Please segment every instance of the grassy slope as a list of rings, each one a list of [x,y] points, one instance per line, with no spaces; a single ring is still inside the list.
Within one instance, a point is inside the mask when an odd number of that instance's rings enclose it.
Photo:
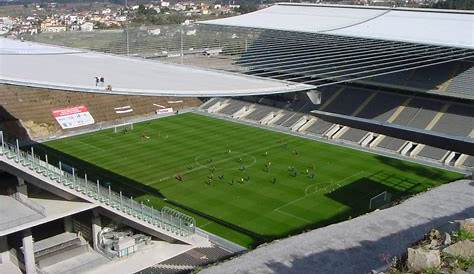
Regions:
[[[47,147],[69,154],[71,164],[88,170],[89,174],[107,178],[116,189],[120,189],[156,206],[167,204],[183,209],[197,218],[198,226],[246,246],[251,246],[270,239],[281,237],[309,228],[317,227],[359,215],[367,211],[370,197],[385,190],[391,192],[395,198],[416,193],[462,177],[460,174],[327,144],[193,114],[184,114],[135,125],[134,131],[124,134],[115,134],[110,130],[83,135],[47,143]],[[299,174],[293,177],[288,170],[293,165]],[[269,172],[263,170],[267,162],[271,162]],[[249,182],[239,183],[241,178],[249,176]],[[180,183],[175,178],[177,173],[185,180]],[[316,173],[314,179],[307,175],[312,173]],[[208,178],[214,174],[210,183]]]

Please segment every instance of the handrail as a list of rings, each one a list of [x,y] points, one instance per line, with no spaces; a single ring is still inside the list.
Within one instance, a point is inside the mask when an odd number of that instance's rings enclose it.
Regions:
[[[61,164],[57,167],[49,163],[46,155],[43,161],[39,155],[35,155],[33,151],[29,153],[20,149],[18,139],[15,145],[4,142],[3,137],[3,132],[0,131],[0,155],[12,160],[58,183],[68,187],[72,190],[86,195],[100,203],[114,208],[164,230],[179,236],[188,236],[194,234],[196,226],[195,219],[176,210],[166,207],[159,210],[145,205],[136,201],[132,197],[128,197],[111,190],[110,186],[107,188],[101,186],[98,180],[95,183],[88,180],[86,175],[82,178],[77,177],[76,173],[70,174],[62,169]]]

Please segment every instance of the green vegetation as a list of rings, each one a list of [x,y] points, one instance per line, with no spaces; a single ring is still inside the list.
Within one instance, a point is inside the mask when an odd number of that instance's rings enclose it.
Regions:
[[[474,234],[468,231],[461,229],[453,235],[453,237],[456,241],[469,240],[474,240]]]
[[[438,1],[432,5],[433,8],[446,9],[466,10],[473,10],[474,8],[474,1],[470,0],[442,0]]]
[[[465,271],[473,267],[474,267],[474,258],[472,257],[468,257],[452,256],[445,254],[443,254],[442,258],[445,263],[448,267],[447,268],[449,269],[449,273],[455,273],[454,271],[458,270],[460,269]]]
[[[168,8],[164,7],[160,8],[163,13],[158,13],[155,9],[151,8],[146,8],[142,3],[135,14],[135,18],[133,18],[132,23],[137,24],[165,25],[172,24],[180,24],[184,22],[186,18],[184,14],[174,11],[172,11]]]
[[[251,247],[263,242],[348,219],[367,212],[370,198],[384,191],[389,191],[394,199],[399,199],[460,178],[460,174],[329,144],[314,141],[191,113],[135,124],[133,130],[114,134],[112,129],[49,142],[36,148],[47,153],[52,161],[59,159],[68,164],[87,171],[90,179],[100,178],[103,183],[112,182],[112,187],[156,207],[165,205],[171,206],[195,217],[199,227],[245,246]]]
[[[440,270],[436,268],[429,268],[425,270],[424,269],[423,274],[441,274]]]

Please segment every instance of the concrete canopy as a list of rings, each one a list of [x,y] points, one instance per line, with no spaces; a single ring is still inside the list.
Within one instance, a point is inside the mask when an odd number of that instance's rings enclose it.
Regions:
[[[474,12],[460,11],[375,7],[327,5],[279,3],[268,8],[239,16],[200,22],[202,24],[292,31],[315,33],[322,33],[334,35],[415,43],[474,49]]]
[[[472,62],[474,58],[474,12],[464,11],[376,7],[333,5],[280,3],[255,12],[233,17],[199,22],[201,25],[223,31],[239,33],[250,32],[256,39],[249,42],[245,41],[245,51],[236,59],[236,63],[247,69],[246,73],[250,75],[313,85],[317,88],[334,84],[357,82],[393,74],[440,66],[450,63]],[[462,94],[448,94],[444,92],[445,96],[466,97]],[[445,82],[455,74],[443,76],[440,71],[439,78],[445,77]],[[464,65],[466,72],[470,67]]]
[[[311,89],[313,86],[238,74],[201,69],[180,65],[165,64],[160,62],[89,52],[34,43],[0,38],[0,82],[10,84],[76,91],[102,93],[134,95],[203,97],[257,95],[293,92]],[[108,91],[103,87],[95,87],[95,76],[101,76],[105,78],[105,85],[112,85],[112,91]]]

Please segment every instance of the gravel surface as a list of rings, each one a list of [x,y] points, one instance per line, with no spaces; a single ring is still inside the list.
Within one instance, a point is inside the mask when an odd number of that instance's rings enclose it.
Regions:
[[[421,239],[431,228],[441,226],[452,220],[474,217],[474,181],[463,180],[444,185],[411,198],[399,205],[384,210],[380,210],[354,219],[315,230],[269,244],[258,248],[237,258],[204,270],[200,273],[208,274],[219,273],[296,273],[300,274],[309,273],[333,273],[337,274],[368,273],[372,270],[383,270],[393,256],[399,256],[404,253],[407,247],[414,242]]]

